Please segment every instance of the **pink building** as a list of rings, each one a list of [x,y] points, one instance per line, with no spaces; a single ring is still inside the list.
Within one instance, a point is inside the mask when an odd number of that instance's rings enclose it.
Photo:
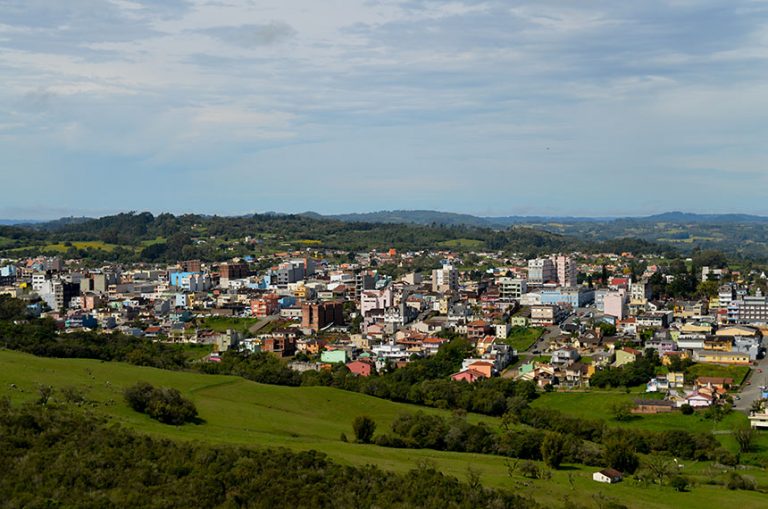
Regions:
[[[379,290],[366,290],[361,293],[361,303],[360,307],[362,316],[366,316],[371,311],[377,309],[387,309],[393,305],[393,298],[391,286],[387,286],[386,288]]]
[[[370,362],[366,362],[361,360],[356,360],[346,364],[346,366],[353,374],[366,377],[371,375],[372,370],[372,366]]]
[[[468,369],[451,375],[452,380],[457,381],[465,381],[471,383],[481,379],[486,378],[486,376],[482,373],[473,369]]]
[[[558,283],[560,286],[567,287],[573,287],[577,285],[577,271],[575,262],[568,256],[560,255],[553,258],[556,268]]]
[[[604,313],[615,317],[619,320],[624,320],[626,313],[626,294],[624,290],[615,291],[607,293],[604,298]]]

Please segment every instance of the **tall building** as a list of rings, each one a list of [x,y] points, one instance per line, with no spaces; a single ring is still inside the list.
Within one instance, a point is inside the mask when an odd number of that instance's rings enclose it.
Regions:
[[[202,267],[201,260],[187,260],[181,262],[182,272],[196,272],[198,273],[202,271]]]
[[[39,295],[53,311],[60,311],[66,308],[69,304],[73,297],[79,295],[80,291],[80,285],[63,281],[57,279],[53,280],[45,280],[38,291]]]
[[[330,301],[332,302],[314,303],[304,303],[302,306],[302,328],[311,330],[316,332],[331,324],[338,325],[343,325],[344,321],[343,316],[343,303],[340,301]]]
[[[239,279],[247,277],[251,274],[247,263],[222,263],[219,267],[220,277],[222,280]]]
[[[559,255],[554,258],[554,263],[556,267],[557,281],[560,286],[569,287],[577,286],[577,274],[576,265],[570,257],[563,255]]]
[[[533,285],[541,285],[548,282],[557,280],[557,274],[555,265],[552,259],[546,258],[536,258],[528,261],[528,284]]]
[[[499,295],[502,300],[519,300],[522,296],[522,294],[527,293],[527,282],[525,279],[506,277],[498,277],[496,283],[499,289]]]
[[[458,276],[458,271],[452,265],[446,264],[440,269],[436,269],[432,271],[432,290],[435,292],[457,291],[459,289]]]

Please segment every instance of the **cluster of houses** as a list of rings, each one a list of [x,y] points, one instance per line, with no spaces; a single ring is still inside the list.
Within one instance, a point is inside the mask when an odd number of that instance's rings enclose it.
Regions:
[[[448,251],[399,253],[394,251],[357,253],[353,261],[337,261],[347,253],[302,251],[278,253],[278,263],[263,269],[263,259],[248,257],[212,264],[190,259],[171,266],[152,265],[84,267],[80,261],[49,257],[0,261],[0,292],[28,300],[30,313],[52,317],[63,332],[86,329],[110,330],[160,341],[210,344],[216,354],[233,348],[297,358],[291,365],[298,369],[317,369],[342,362],[362,377],[382,368],[401,366],[415,358],[433,356],[450,335],[465,335],[474,344],[474,351],[452,378],[471,382],[501,374],[518,355],[505,341],[514,327],[558,327],[562,334],[551,339],[544,355],[521,364],[516,376],[543,386],[584,387],[597,369],[633,362],[647,347],[657,350],[665,364],[677,357],[722,364],[749,364],[763,354],[762,339],[768,317],[768,304],[760,294],[750,296],[737,283],[722,284],[716,301],[651,301],[650,276],[664,273],[664,267],[650,265],[637,283],[624,275],[632,253],[599,255],[561,254],[529,260],[505,257],[502,253],[470,253],[474,260],[492,268],[478,274],[476,270],[462,270],[464,256]],[[258,318],[250,329],[210,327],[212,317],[227,319]],[[416,259],[430,257],[436,268],[426,272],[406,272]],[[577,274],[620,273],[597,286]],[[396,277],[377,268],[383,266],[403,267]],[[708,273],[708,277],[722,277],[722,271]]]

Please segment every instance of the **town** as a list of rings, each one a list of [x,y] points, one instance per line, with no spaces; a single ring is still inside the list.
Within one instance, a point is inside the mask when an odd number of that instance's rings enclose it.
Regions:
[[[309,249],[278,253],[268,258],[279,263],[259,270],[264,261],[252,255],[220,262],[180,261],[176,264],[113,264],[85,267],[81,260],[50,256],[4,260],[0,273],[0,293],[26,301],[33,315],[53,318],[60,335],[79,330],[112,331],[157,342],[206,346],[200,358],[215,364],[226,351],[266,352],[283,359],[293,371],[323,371],[343,364],[353,375],[364,377],[401,368],[413,360],[432,356],[453,337],[467,337],[474,349],[450,379],[471,383],[494,376],[534,382],[540,391],[582,391],[594,387],[646,385],[645,395],[639,395],[630,411],[638,414],[682,412],[724,405],[748,413],[753,428],[768,428],[765,347],[762,336],[768,332],[768,299],[765,272],[740,273],[715,255],[714,266],[689,264],[673,268],[663,256],[637,257],[630,253],[561,253],[529,259],[492,252],[463,251],[399,252],[395,249],[352,253]],[[619,368],[631,366],[646,356],[656,357],[652,369],[629,381],[619,376]],[[437,269],[413,270],[415,261],[427,258]],[[696,281],[696,287],[682,288],[681,279]],[[658,289],[676,287],[678,298]]]

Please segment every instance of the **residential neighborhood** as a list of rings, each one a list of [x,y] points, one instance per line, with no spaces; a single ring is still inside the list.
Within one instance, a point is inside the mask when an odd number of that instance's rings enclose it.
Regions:
[[[593,255],[574,253],[529,259],[503,257],[501,253],[413,252],[356,252],[354,259],[339,264],[337,253],[311,251],[278,253],[277,264],[257,271],[260,260],[252,257],[209,263],[189,259],[173,265],[107,265],[88,268],[78,261],[48,256],[4,261],[0,273],[3,294],[27,300],[30,312],[54,319],[61,334],[78,330],[114,331],[155,341],[209,346],[208,362],[219,362],[222,351],[267,352],[286,359],[296,370],[323,370],[342,364],[359,376],[396,369],[416,359],[430,357],[454,335],[468,337],[475,351],[450,378],[471,383],[484,378],[505,377],[534,382],[542,391],[587,390],[607,371],[633,365],[650,354],[658,366],[644,383],[655,404],[638,399],[636,413],[668,412],[686,406],[700,408],[723,403],[743,383],[763,383],[758,372],[748,380],[749,367],[761,366],[765,356],[764,334],[768,333],[768,296],[763,295],[766,274],[742,274],[701,266],[700,275],[717,290],[708,298],[660,300],[654,296],[653,281],[675,282],[660,258],[639,273],[630,274],[639,261],[632,253]],[[684,375],[692,365],[747,367],[739,379]],[[407,272],[410,262],[428,255],[439,267],[426,272]],[[469,259],[487,266],[483,272],[465,268]],[[376,268],[389,265],[400,267],[396,276]],[[521,344],[513,338],[529,332],[533,341]]]

